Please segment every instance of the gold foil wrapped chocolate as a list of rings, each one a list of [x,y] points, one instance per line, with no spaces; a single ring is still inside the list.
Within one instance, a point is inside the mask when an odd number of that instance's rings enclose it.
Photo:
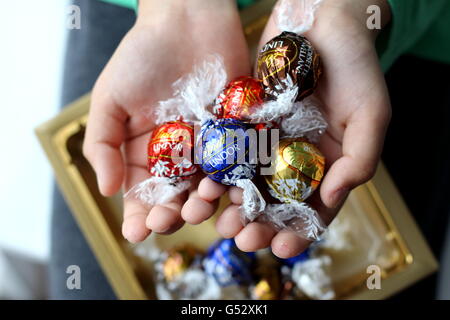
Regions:
[[[280,140],[277,152],[273,165],[274,173],[263,177],[268,185],[270,194],[277,199],[284,202],[297,201],[301,202],[309,197],[319,185],[324,174],[325,162],[325,158],[315,146],[302,138],[286,138]]]
[[[275,99],[277,95],[293,85],[298,85],[298,90],[297,101],[301,100],[312,93],[315,89],[319,78],[322,72],[320,57],[309,41],[304,37],[291,32],[284,32],[274,38],[264,45],[259,54],[257,65],[257,74],[262,83],[268,98]]]
[[[171,281],[173,280],[189,268],[196,256],[202,253],[194,247],[188,244],[180,246],[170,249],[167,253],[168,257],[164,260],[162,270],[163,268],[163,274],[166,281]]]
[[[250,289],[250,294],[252,299],[259,300],[276,300],[280,297],[281,289],[281,279],[278,266],[269,263],[267,264],[260,264],[255,272],[257,277],[257,281]]]

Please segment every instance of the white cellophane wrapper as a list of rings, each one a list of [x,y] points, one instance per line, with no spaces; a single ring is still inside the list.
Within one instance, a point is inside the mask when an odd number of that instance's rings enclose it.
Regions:
[[[317,143],[327,127],[327,123],[319,108],[320,101],[312,96],[306,98],[299,102],[295,102],[299,89],[288,75],[283,81],[283,86],[285,90],[278,94],[279,90],[274,91],[275,99],[263,103],[250,117],[252,123],[278,121],[282,138],[304,137],[313,143]],[[252,203],[253,199],[258,199],[250,190],[244,196],[244,200],[248,199],[247,204],[241,207],[242,222],[253,221],[256,217],[260,220],[267,221],[274,225],[277,229],[286,229],[294,231],[297,235],[312,241],[318,240],[326,228],[317,211],[304,202],[291,201],[280,204],[271,204],[264,206],[259,206]],[[313,26],[316,11],[323,0],[280,0],[275,9],[276,24],[280,31],[287,31],[299,34],[306,32]],[[260,212],[252,212],[252,210],[262,209]]]
[[[172,87],[174,92],[174,96],[167,100],[159,102],[154,114],[150,112],[149,116],[156,115],[156,124],[161,124],[165,122],[178,120],[181,117],[184,121],[199,125],[207,120],[216,118],[212,113],[208,111],[207,106],[211,105],[216,98],[227,84],[227,75],[223,59],[220,55],[214,54],[206,57],[204,61],[193,68],[192,72],[182,77],[173,83]]]
[[[221,298],[222,294],[221,288],[214,279],[208,275],[202,270],[198,268],[189,268],[176,278],[169,282],[158,280],[156,284],[156,293],[159,300],[176,300],[180,299],[185,300],[217,300]]]
[[[150,206],[170,202],[174,198],[190,188],[191,182],[188,180],[183,180],[179,178],[157,177],[151,177],[134,186],[124,194],[124,198],[129,199],[131,198],[139,200],[142,204]]]
[[[316,12],[323,0],[279,0],[275,10],[276,10],[275,19],[276,24],[280,31],[287,31],[299,34],[305,33],[313,26]]]
[[[159,102],[155,110],[151,111],[144,109],[144,113],[158,125],[171,121],[182,120],[186,122],[198,125],[208,119],[214,119],[214,115],[207,110],[207,106],[211,104],[221,91],[226,84],[227,78],[224,62],[222,57],[218,55],[208,55],[201,64],[194,66],[192,72],[182,77],[173,83],[172,87],[174,96],[169,99]],[[191,187],[191,183],[187,178],[182,179],[177,177],[150,177],[131,188],[124,196],[126,198],[133,198],[138,200],[143,204],[149,206],[166,203]],[[194,165],[188,160],[189,165]]]
[[[281,128],[283,138],[304,137],[313,143],[317,143],[319,141],[320,137],[326,130],[328,125],[319,108],[318,109],[319,102],[318,100],[311,96],[299,102],[294,103],[293,112],[280,120],[280,130]]]
[[[134,246],[134,251],[140,256],[154,265],[154,277],[156,294],[159,300],[176,300],[180,299],[205,300],[240,300],[249,299],[244,288],[237,285],[233,285],[225,287],[221,287],[216,280],[205,272],[198,263],[194,263],[183,272],[170,281],[165,280],[163,267],[168,255],[166,251],[162,251],[157,247],[152,234],[143,242]]]
[[[322,233],[326,230],[326,226],[316,211],[304,202],[291,201],[290,203],[272,204],[267,205],[265,209],[264,214],[260,215],[260,220],[271,222],[278,230],[288,230],[292,231],[299,236],[310,241],[315,241],[319,240]]]
[[[240,208],[240,214],[241,222],[245,225],[250,222],[254,221],[266,208],[266,203],[263,197],[258,189],[251,180],[245,179],[241,179],[236,182],[236,186],[243,190],[243,199],[242,204]]]
[[[332,261],[330,257],[326,255],[312,257],[306,261],[300,262],[295,264],[292,270],[291,277],[299,289],[306,294],[309,298],[321,300],[327,300],[334,299],[336,295],[334,290],[330,273],[330,268],[332,264]]]

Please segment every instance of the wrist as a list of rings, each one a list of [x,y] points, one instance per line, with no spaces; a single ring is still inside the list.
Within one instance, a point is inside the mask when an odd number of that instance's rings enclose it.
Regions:
[[[237,13],[237,7],[234,0],[210,0],[206,1],[202,0],[163,0],[139,0],[137,24],[144,25],[142,24],[169,23],[175,23],[187,20],[194,22],[200,16],[211,15],[219,13],[226,19],[227,15],[232,15]]]
[[[318,10],[316,16],[316,21],[314,27],[308,32],[314,35],[317,34],[324,36],[332,32],[338,32],[340,31],[352,34],[356,37],[355,40],[367,40],[374,43],[379,32],[390,22],[391,16],[390,6],[387,0],[325,0]],[[379,22],[379,28],[372,29],[368,27],[368,22],[375,12],[367,10],[372,6],[376,6],[377,14],[379,14],[376,18]]]

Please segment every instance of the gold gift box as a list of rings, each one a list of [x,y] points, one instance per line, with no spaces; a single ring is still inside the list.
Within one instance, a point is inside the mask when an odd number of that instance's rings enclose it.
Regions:
[[[374,178],[364,185],[359,187],[352,192],[338,217],[339,224],[348,224],[350,229],[348,242],[352,244],[343,250],[325,249],[327,255],[331,256],[333,262],[331,272],[334,287],[338,299],[381,299],[391,296],[438,269],[438,265],[427,244],[383,165],[380,165]],[[110,198],[103,198],[98,191],[94,172],[82,154],[82,145],[90,100],[89,94],[81,98],[66,108],[57,116],[39,127],[36,131],[42,145],[54,169],[57,181],[70,208],[118,297],[122,299],[156,299],[153,281],[152,267],[147,260],[137,255],[134,246],[128,243],[121,235],[122,210],[120,195]],[[214,218],[196,226],[186,226],[176,233],[169,236],[154,235],[155,244],[161,249],[166,249],[181,243],[189,242],[201,248],[205,248],[219,237],[214,228]],[[242,12],[242,19],[246,35],[253,51],[268,17],[273,0],[263,0]],[[381,267],[381,289],[368,289],[366,282],[371,273],[367,271],[367,267],[375,264]],[[227,204],[227,199],[223,199],[218,212]]]

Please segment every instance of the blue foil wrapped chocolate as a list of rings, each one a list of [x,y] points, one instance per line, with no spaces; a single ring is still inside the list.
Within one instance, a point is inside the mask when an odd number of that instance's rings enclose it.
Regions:
[[[196,162],[200,165],[204,172],[210,178],[215,181],[225,185],[236,185],[236,181],[242,179],[251,179],[255,176],[256,170],[256,132],[254,137],[251,136],[250,126],[238,120],[227,118],[214,120],[209,120],[203,124],[197,141],[196,156]]]
[[[251,271],[256,259],[256,256],[254,252],[249,253],[240,251],[237,247],[233,239],[222,239],[213,244],[209,249],[203,261],[203,267],[208,275],[214,277],[218,284],[223,287],[234,285],[248,284],[252,282],[253,279]]]

